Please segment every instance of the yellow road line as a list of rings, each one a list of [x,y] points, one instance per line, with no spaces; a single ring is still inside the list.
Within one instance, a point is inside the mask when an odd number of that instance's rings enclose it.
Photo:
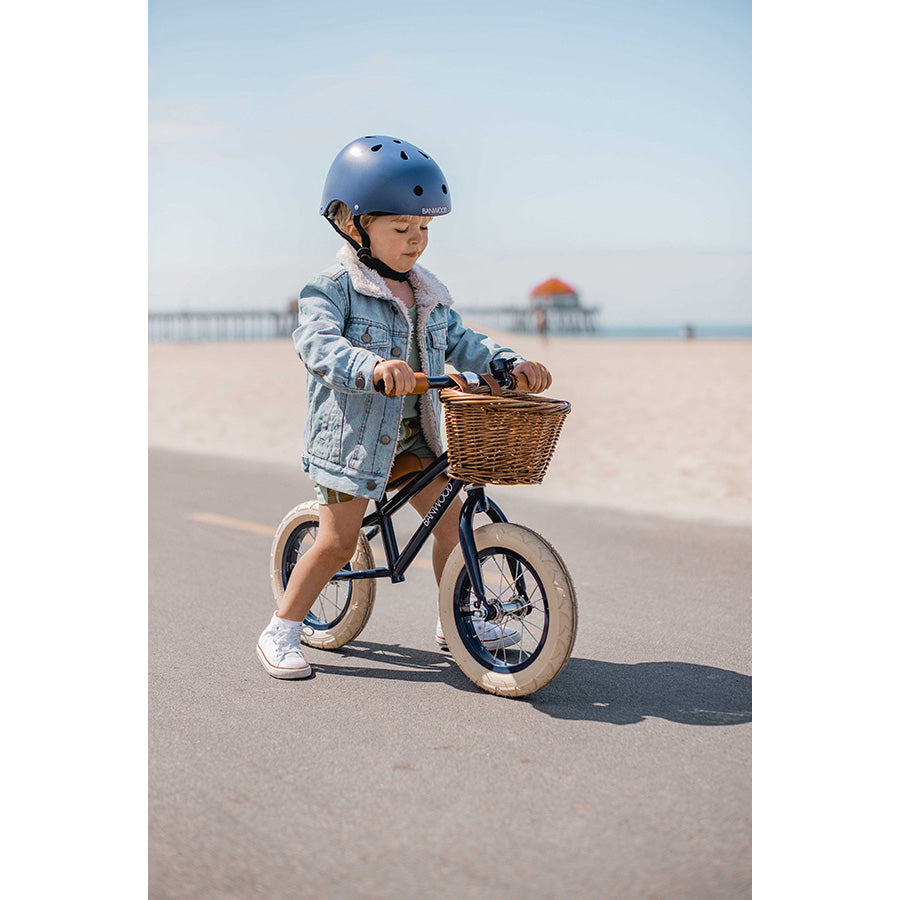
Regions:
[[[212,513],[194,513],[186,515],[187,519],[215,525],[236,530],[265,535],[271,538],[275,533],[276,528],[258,523],[246,521]]]

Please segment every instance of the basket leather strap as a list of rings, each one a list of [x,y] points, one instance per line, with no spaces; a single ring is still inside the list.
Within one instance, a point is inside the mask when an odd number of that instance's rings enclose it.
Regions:
[[[481,376],[488,385],[489,385],[492,395],[497,396],[501,396],[503,391],[496,379],[492,376],[488,374],[484,374]]]
[[[469,385],[461,376],[453,373],[445,373],[457,386],[460,390],[466,393],[476,393],[476,390]],[[498,382],[490,374],[482,374],[481,376],[488,385],[493,396],[501,396],[503,391]]]
[[[462,392],[469,393],[474,393],[473,389],[469,387],[468,383],[459,375],[452,373],[445,373],[457,386]]]

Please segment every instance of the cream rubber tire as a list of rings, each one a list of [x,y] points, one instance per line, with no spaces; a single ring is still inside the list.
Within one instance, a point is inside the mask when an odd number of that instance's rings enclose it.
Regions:
[[[317,599],[305,621],[314,631],[313,635],[303,634],[302,643],[321,649],[337,649],[357,637],[368,622],[374,604],[375,592],[375,579],[330,581]],[[286,515],[277,529],[272,546],[270,560],[271,584],[276,605],[280,606],[290,572],[300,555],[312,544],[319,526],[318,502],[310,501],[298,505]],[[369,543],[361,531],[356,550],[348,565],[353,571],[374,569],[374,561]]]
[[[577,629],[577,604],[573,582],[563,560],[543,537],[529,528],[514,523],[492,523],[475,529],[474,538],[481,565],[487,600],[509,602],[516,597],[515,582],[507,563],[511,558],[519,568],[528,604],[522,614],[505,616],[493,624],[518,628],[522,638],[518,644],[496,651],[487,651],[478,640],[469,617],[458,612],[458,605],[469,595],[469,580],[460,546],[456,547],[446,563],[440,584],[439,611],[442,628],[450,653],[465,675],[483,690],[494,694],[513,697],[531,694],[549,684],[563,669],[572,653]]]

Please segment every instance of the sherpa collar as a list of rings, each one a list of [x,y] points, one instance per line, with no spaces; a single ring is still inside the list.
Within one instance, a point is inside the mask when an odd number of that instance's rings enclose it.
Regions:
[[[348,270],[353,288],[359,293],[392,301],[396,299],[380,275],[360,262],[355,253],[347,244],[338,250],[337,258]],[[410,272],[409,281],[414,291],[418,307],[432,308],[439,303],[449,306],[453,301],[448,289],[434,274],[417,263]]]

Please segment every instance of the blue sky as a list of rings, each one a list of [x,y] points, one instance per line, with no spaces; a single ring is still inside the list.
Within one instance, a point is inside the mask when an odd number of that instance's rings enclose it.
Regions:
[[[454,212],[436,221],[423,263],[445,281],[462,307],[523,302],[532,285],[554,274],[575,283],[587,305],[601,305],[607,323],[750,322],[751,144],[751,3],[734,0],[619,0],[615,2],[457,2],[450,7],[396,3],[159,2],[150,1],[150,309],[281,307],[317,271],[330,264],[339,242],[316,213],[327,166],[343,145],[366,133],[392,134],[413,142],[437,159],[449,181]]]

